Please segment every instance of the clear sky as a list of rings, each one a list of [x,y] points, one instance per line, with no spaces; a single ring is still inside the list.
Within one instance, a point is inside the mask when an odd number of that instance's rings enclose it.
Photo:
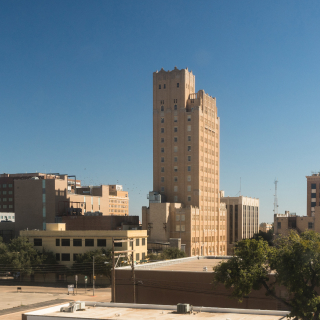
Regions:
[[[141,214],[141,206],[149,204],[145,196],[152,187],[152,73],[163,68],[171,71],[175,66],[192,70],[196,78],[196,91],[203,89],[216,98],[221,124],[220,188],[229,196],[236,196],[240,189],[240,176],[242,181],[242,195],[260,198],[260,221],[273,221],[274,178],[278,179],[279,213],[288,210],[306,215],[306,176],[313,171],[320,171],[318,138],[320,89],[320,1],[244,1],[177,1],[123,1],[72,1],[14,0],[0,2],[0,172],[12,173],[23,172],[56,172],[74,174],[86,184],[122,184],[130,196],[130,214]]]

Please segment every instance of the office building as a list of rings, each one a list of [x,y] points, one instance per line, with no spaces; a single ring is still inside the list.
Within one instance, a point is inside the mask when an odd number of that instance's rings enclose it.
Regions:
[[[228,254],[233,254],[234,245],[239,241],[243,239],[251,238],[254,234],[259,232],[259,199],[241,196],[237,197],[224,197],[221,191],[222,198],[221,196],[220,201],[226,205],[227,217],[227,236]]]
[[[27,228],[45,230],[46,223],[52,223],[61,221],[61,216],[84,215],[114,215],[129,215],[129,201],[128,192],[122,190],[122,185],[81,186],[75,178],[77,188],[72,188],[70,176],[63,174],[54,174],[30,173],[28,174],[0,174],[0,216],[8,216],[10,212],[15,214],[15,233],[19,236],[19,231]]]
[[[195,76],[187,69],[167,71],[162,70],[153,74],[153,190],[149,195],[149,208],[143,207],[143,226],[149,230],[149,240],[156,242],[168,241],[172,238],[181,237],[181,243],[185,245],[186,255],[218,255],[226,253],[226,223],[224,217],[220,216],[219,185],[219,156],[220,120],[217,114],[216,99],[208,95],[202,89],[195,93]]]

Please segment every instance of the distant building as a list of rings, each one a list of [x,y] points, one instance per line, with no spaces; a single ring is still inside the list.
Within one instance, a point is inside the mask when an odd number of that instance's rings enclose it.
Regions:
[[[307,180],[307,216],[309,216],[310,217],[314,215],[315,209],[316,206],[320,206],[320,173],[315,173],[310,176],[306,176]]]
[[[285,211],[285,214],[274,214],[274,233],[276,236],[281,235],[288,235],[291,230],[297,231],[299,233],[309,230],[312,230],[316,232],[320,232],[320,208],[318,205],[313,212],[312,210],[312,216],[297,216],[296,213],[290,213],[289,211]]]
[[[195,76],[187,69],[175,69],[171,71],[162,70],[153,73],[153,191],[149,193],[154,198],[149,200],[149,208],[143,206],[143,226],[149,230],[149,242],[161,242],[168,243],[171,238],[181,238],[181,242],[188,256],[213,254],[218,255],[226,255],[226,222],[220,214],[219,187],[220,119],[217,114],[216,99],[207,94],[202,89],[195,93]]]
[[[86,187],[79,184],[79,180],[73,180],[67,174],[54,174],[30,173],[28,174],[0,174],[0,215],[7,216],[11,212],[15,214],[15,234],[18,235],[19,231],[27,228],[34,229],[45,230],[46,223],[52,223],[61,221],[61,216],[70,216],[87,214],[116,215],[129,215],[129,201],[128,192],[122,190],[122,186],[118,185],[112,185],[90,186]],[[76,183],[76,188],[72,187],[72,181]]]
[[[117,240],[124,240],[130,238],[134,239],[133,243],[134,257],[137,262],[144,259],[147,254],[147,230],[66,230],[66,223],[48,223],[45,231],[41,230],[26,230],[20,231],[20,236],[27,237],[36,249],[40,251],[43,249],[53,252],[56,256],[56,260],[61,264],[68,266],[72,265],[76,260],[77,255],[82,254],[88,251],[92,251],[103,248],[106,249],[112,249],[112,238],[117,238]],[[126,250],[132,250],[132,247],[126,242],[122,243],[117,243],[117,251]]]
[[[237,197],[225,197],[221,196],[220,201],[226,205],[227,215],[227,232],[228,254],[232,254],[235,243],[243,239],[251,238],[254,234],[259,232],[259,199],[241,196]]]
[[[263,222],[264,223],[260,223],[259,230],[260,231],[267,233],[267,232],[273,228],[273,224],[271,224]]]

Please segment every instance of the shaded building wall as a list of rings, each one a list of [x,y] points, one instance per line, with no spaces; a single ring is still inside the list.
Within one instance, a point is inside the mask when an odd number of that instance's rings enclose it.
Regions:
[[[270,310],[287,310],[287,307],[274,298],[265,295],[265,289],[254,291],[240,303],[235,299],[231,299],[231,290],[227,289],[221,284],[213,285],[214,272],[184,272],[164,271],[136,270],[135,274],[136,284],[135,289],[136,303],[143,304],[151,304],[172,305],[180,303],[188,303],[195,306],[230,308],[259,309]],[[133,303],[133,297],[132,270],[116,270],[116,302],[121,303]],[[277,287],[276,293],[284,297],[287,290],[283,287]]]

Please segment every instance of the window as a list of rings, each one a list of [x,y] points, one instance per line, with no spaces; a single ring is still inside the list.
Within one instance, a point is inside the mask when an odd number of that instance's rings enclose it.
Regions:
[[[164,157],[161,157],[161,162],[164,162]]]
[[[191,201],[191,196],[188,196],[187,199],[189,201]]]
[[[8,184],[8,187],[11,188],[14,186],[12,184]]]
[[[189,141],[191,141],[191,136],[188,136],[187,139]]]
[[[191,151],[191,146],[187,146],[187,151]]]
[[[178,132],[178,127],[174,127],[174,132]]]
[[[178,196],[174,196],[174,202],[178,202]]]
[[[164,133],[164,128],[161,128],[161,133]]]
[[[9,208],[13,208],[13,205],[9,205]]]
[[[178,192],[178,186],[174,186],[174,192]]]
[[[163,187],[161,187],[161,192],[164,192],[165,190],[165,188]]]
[[[174,146],[174,152],[178,152],[178,147],[176,146]]]
[[[174,105],[174,110],[177,110],[177,105]]]
[[[184,232],[185,230],[185,225],[181,225],[181,231]]]
[[[190,162],[191,160],[191,156],[187,156],[187,161]]]
[[[164,182],[164,177],[161,177],[161,182]]]
[[[138,253],[136,253],[136,261],[139,261],[140,259],[140,254]]]
[[[145,246],[146,242],[145,240],[147,239],[143,238],[142,239],[142,246]]]
[[[177,182],[178,181],[178,177],[176,175],[174,178],[174,182]]]
[[[13,200],[13,198],[9,198],[9,200],[7,201],[12,202]]]
[[[97,239],[97,246],[100,247],[106,247],[106,239]]]
[[[277,228],[280,229],[281,229],[281,222],[277,222]]]
[[[88,246],[93,247],[94,245],[94,239],[85,239],[85,246]]]
[[[136,240],[136,246],[139,246],[140,244],[140,239],[138,237]]]
[[[161,138],[161,143],[164,143],[164,138]]]
[[[191,121],[191,115],[188,115],[187,117],[187,121]]]
[[[161,167],[161,172],[164,172],[164,167]]]
[[[161,106],[161,111],[164,111],[164,106]]]
[[[77,256],[78,258],[79,254],[73,254],[73,261],[77,261]]]
[[[3,191],[3,195],[6,195],[7,193],[7,191]]]
[[[73,246],[82,246],[82,239],[73,239]]]
[[[191,166],[188,166],[187,169],[188,172],[192,171],[191,170]]]
[[[178,142],[178,138],[176,137],[174,137],[174,142]]]
[[[34,238],[34,246],[42,246],[42,239],[40,238]]]
[[[163,86],[164,90],[166,88],[166,84],[164,84]]]
[[[311,189],[316,189],[316,184],[311,184]]]
[[[187,191],[189,191],[190,193],[191,189],[191,185],[188,185],[187,187]]]
[[[60,261],[60,254],[58,253],[56,253],[56,261]]]
[[[70,246],[70,239],[61,239],[61,246]]]
[[[187,127],[187,131],[191,131],[191,125],[188,125]]]
[[[61,261],[70,261],[70,254],[64,253],[62,253],[61,256]]]
[[[56,239],[56,246],[60,246],[60,239]]]
[[[178,172],[178,167],[176,166],[174,166],[174,172]]]
[[[187,181],[191,181],[191,176],[189,174],[187,177]]]
[[[178,117],[176,116],[174,116],[174,122],[178,122]]]
[[[177,88],[179,88],[179,83],[177,83]]]
[[[11,195],[14,193],[12,191],[8,191],[8,194]]]
[[[313,229],[313,222],[308,222],[308,229]]]
[[[161,84],[159,84],[159,89],[161,89]]]
[[[174,157],[174,162],[177,162],[178,161],[178,157]]]
[[[161,153],[164,153],[164,148],[161,148]]]
[[[5,188],[8,186],[5,184],[2,185],[4,189]]]
[[[181,214],[181,221],[185,221],[185,214]]]
[[[7,205],[3,205],[3,209],[7,209]]]
[[[120,242],[115,242],[114,245],[116,247],[122,247],[122,243]],[[116,241],[122,240],[120,239],[113,239]]]
[[[176,225],[176,231],[180,231],[180,225]]]
[[[162,116],[161,121],[161,123],[164,123],[164,118]]]

